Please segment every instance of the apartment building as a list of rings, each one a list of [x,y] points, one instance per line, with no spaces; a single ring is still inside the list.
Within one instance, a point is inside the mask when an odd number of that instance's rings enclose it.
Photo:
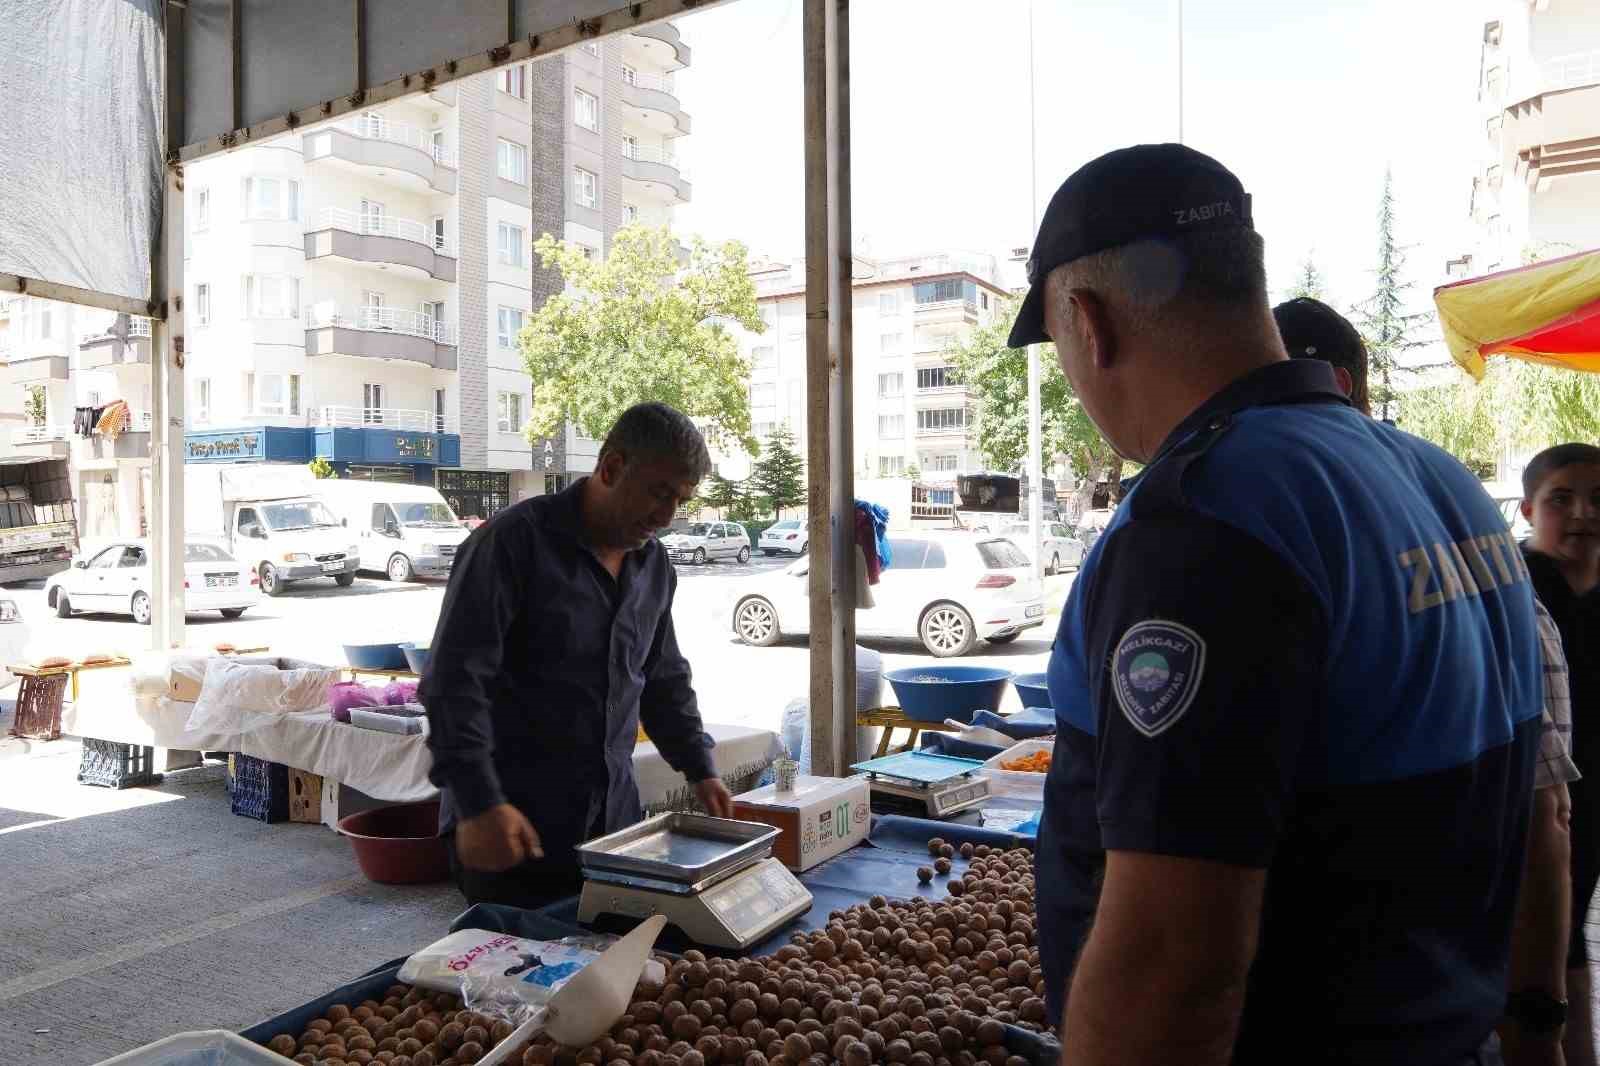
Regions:
[[[993,256],[953,252],[895,259],[856,258],[854,285],[854,412],[855,464],[857,477],[897,477],[915,469],[926,483],[952,483],[957,474],[983,469],[975,441],[976,407],[968,387],[955,383],[947,347],[994,318],[1006,293],[999,283],[999,266]],[[765,329],[760,335],[738,330],[741,351],[751,362],[750,402],[755,436],[763,440],[781,423],[793,430],[803,453],[806,436],[805,283],[804,262],[760,261],[751,268]],[[742,477],[749,471],[749,456],[727,454],[716,457],[723,476]]]
[[[1477,276],[1522,265],[1526,255],[1549,256],[1600,246],[1600,114],[1600,7],[1591,0],[1507,0],[1499,17],[1484,23],[1478,89],[1484,135],[1481,156],[1472,180],[1469,208],[1477,239],[1446,267],[1453,277]]]

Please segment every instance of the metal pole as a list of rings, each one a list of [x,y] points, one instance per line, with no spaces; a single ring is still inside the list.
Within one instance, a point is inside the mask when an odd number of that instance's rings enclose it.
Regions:
[[[1178,55],[1177,75],[1178,79],[1178,143],[1184,143],[1184,6],[1184,0],[1178,0],[1178,31],[1177,35]]]
[[[1042,450],[1041,373],[1039,345],[1028,346],[1027,357],[1028,379],[1028,458],[1023,468],[1028,480],[1027,505],[1032,564],[1036,579],[1042,577],[1044,562],[1042,558]],[[1030,118],[1030,232],[1037,232],[1038,220],[1037,175],[1037,142],[1033,0],[1028,1],[1028,62]]]
[[[848,87],[848,0],[805,0],[803,23],[803,76],[806,198],[807,429],[809,546],[811,759],[814,774],[837,777],[854,759],[855,673],[854,653],[855,563],[854,545],[851,320],[852,284]]]
[[[183,219],[183,177],[181,165],[170,161],[165,169],[161,236],[152,259],[152,303],[161,313],[152,321],[152,399],[150,533],[152,564],[152,645],[157,651],[180,647],[184,641],[183,402],[184,396],[182,295],[184,290]],[[180,77],[185,14],[170,3],[166,7],[166,89],[165,138],[168,146],[182,143],[184,102]]]

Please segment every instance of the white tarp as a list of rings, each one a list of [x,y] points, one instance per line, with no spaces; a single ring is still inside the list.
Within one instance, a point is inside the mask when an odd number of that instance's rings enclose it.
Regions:
[[[159,233],[163,175],[162,97],[164,50],[159,0],[7,0],[0,22],[0,88],[5,92],[0,131],[0,272],[142,301],[150,298],[152,252]]]

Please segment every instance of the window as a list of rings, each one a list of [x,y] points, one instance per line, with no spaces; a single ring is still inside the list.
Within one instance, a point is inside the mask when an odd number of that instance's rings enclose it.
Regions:
[[[442,129],[435,129],[430,132],[432,153],[436,162],[446,162],[446,132]],[[454,161],[450,160],[449,165],[454,166]]]
[[[497,225],[497,244],[499,261],[503,264],[521,268],[524,264],[524,250],[525,236],[523,228],[502,222]]]
[[[763,441],[770,437],[776,429],[777,423],[773,421],[758,421],[752,423],[752,435],[758,439]]]
[[[371,508],[369,524],[372,531],[384,532],[389,528],[389,524],[392,519],[392,512],[387,503],[374,503]],[[398,522],[394,522],[397,527]]]
[[[598,204],[598,182],[597,177],[594,173],[582,168],[574,168],[574,194],[576,202],[581,206],[594,209]]]
[[[503,68],[497,72],[497,85],[500,91],[519,99],[526,99],[526,67],[520,64]]]
[[[246,414],[254,414],[256,410],[256,374],[247,371],[244,376],[244,409]]]
[[[917,369],[917,389],[940,389],[950,387],[957,384],[954,366],[944,365],[945,366],[925,367]]]
[[[283,374],[261,374],[259,378],[260,393],[259,412],[266,414],[285,414],[285,382]]]
[[[624,63],[621,67],[621,77],[624,83],[631,85],[637,84],[637,71],[631,66]]]
[[[299,278],[282,275],[260,275],[250,274],[243,277],[241,304],[246,318],[271,319],[295,318],[299,316]]]
[[[52,315],[50,309],[46,308],[39,311],[39,338],[42,340],[50,339],[52,331]]]
[[[520,393],[500,392],[497,398],[497,429],[501,432],[519,432],[523,424],[522,407],[523,397]]]
[[[915,283],[913,289],[915,302],[919,305],[959,300],[976,303],[976,286],[974,282],[960,278],[946,278],[933,281]]]
[[[903,383],[904,377],[901,372],[891,372],[889,373],[880,373],[877,377],[878,397],[883,398],[890,398],[903,396]]]
[[[297,416],[301,414],[301,375],[291,373],[288,377],[288,415]]]
[[[621,149],[622,154],[625,158],[634,159],[638,158],[638,145],[637,138],[632,135],[624,134],[621,139],[622,145]]]
[[[777,367],[777,356],[776,349],[771,346],[761,346],[753,349],[751,353],[753,369],[771,369]]]
[[[922,569],[927,555],[929,544],[923,540],[912,540],[890,539],[889,545],[893,568],[898,569]]]
[[[383,292],[371,290],[363,290],[362,295],[362,300],[363,306],[376,309],[382,309],[386,304],[386,298]]]
[[[208,283],[199,283],[195,286],[194,309],[194,317],[196,325],[201,326],[209,325],[210,319],[210,292]]]
[[[433,246],[436,252],[445,252],[448,248],[444,216],[433,216],[431,226]]]
[[[528,151],[526,146],[500,138],[497,142],[497,173],[500,178],[525,186],[528,182]]]
[[[904,474],[906,467],[905,456],[879,456],[879,476],[886,477],[900,476]]]
[[[999,539],[979,543],[977,547],[987,569],[1013,569],[1029,566],[1028,558],[1009,540]]]
[[[195,199],[195,216],[193,226],[194,231],[204,231],[209,228],[210,210],[210,188],[201,188],[196,190]]]
[[[599,117],[599,102],[597,97],[582,89],[575,89],[574,96],[574,122],[578,126],[591,131],[598,131]]]
[[[445,432],[446,420],[446,407],[447,389],[437,387],[434,391],[434,410],[435,432],[440,433]]]
[[[86,394],[87,405],[93,407],[100,406],[102,397],[100,391],[95,389],[89,389]]]
[[[601,53],[599,43],[594,41],[586,41],[580,45],[581,49],[588,54],[595,57],[599,57]]]
[[[904,333],[895,332],[880,335],[880,352],[885,355],[893,355],[902,354],[904,347]]]
[[[901,292],[897,291],[881,292],[878,296],[878,312],[881,317],[894,316],[899,315],[901,311]]]
[[[639,216],[639,209],[637,205],[629,203],[624,203],[622,210],[623,224],[628,225],[637,223]]]
[[[419,311],[431,321],[425,324],[432,328],[436,337],[441,336],[439,328],[443,321],[445,305],[443,301],[422,301],[419,305]]]
[[[384,388],[382,384],[374,383],[364,383],[363,388],[363,423],[368,424],[382,424],[384,420],[383,412]]]
[[[522,328],[523,312],[515,308],[502,306],[498,308],[497,317],[497,343],[500,348],[510,348],[515,345],[517,336]]]
[[[577,246],[584,259],[590,262],[595,262],[599,257],[599,250],[594,246],[580,243]]]
[[[895,414],[879,414],[878,419],[878,436],[883,439],[896,439],[904,437],[905,419],[904,413]]]
[[[932,472],[956,472],[959,468],[959,454],[935,454],[928,457],[925,464],[926,469]]]
[[[968,425],[968,412],[963,406],[954,408],[937,408],[917,411],[917,427],[918,431],[935,432],[963,429]]]
[[[989,307],[989,302],[990,298],[988,292],[984,291],[979,293],[979,297],[980,307],[986,311]]]
[[[772,407],[776,405],[776,383],[758,383],[750,386],[750,403],[752,407]]]
[[[243,180],[243,195],[244,217],[249,220],[299,221],[299,210],[300,186],[298,181],[269,177],[248,177]]]
[[[207,423],[210,419],[211,397],[211,381],[208,377],[196,380],[196,400],[195,421],[199,423]]]

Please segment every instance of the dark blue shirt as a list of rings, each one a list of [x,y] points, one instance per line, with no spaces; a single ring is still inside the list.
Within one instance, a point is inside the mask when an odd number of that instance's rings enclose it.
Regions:
[[[1092,918],[1105,849],[1161,854],[1265,869],[1267,878],[1259,948],[1250,978],[1234,1063],[1452,1064],[1481,1045],[1502,1013],[1509,939],[1522,863],[1541,710],[1541,667],[1528,572],[1499,512],[1470,473],[1440,449],[1357,413],[1345,403],[1327,364],[1296,359],[1244,375],[1183,422],[1131,488],[1076,579],[1051,657],[1049,685],[1060,728],[1038,847],[1039,927],[1052,1006],[1059,1010],[1062,986]]]
[[[564,865],[575,861],[571,849],[598,831],[614,831],[639,820],[642,812],[631,763],[640,722],[669,764],[693,782],[714,776],[711,738],[703,731],[688,666],[677,646],[671,613],[676,572],[656,539],[627,554],[615,579],[581,541],[581,480],[561,493],[531,498],[502,511],[473,533],[458,552],[430,651],[430,665],[420,691],[430,719],[431,780],[443,790],[441,829],[506,800],[523,810],[541,836],[549,863]]]

